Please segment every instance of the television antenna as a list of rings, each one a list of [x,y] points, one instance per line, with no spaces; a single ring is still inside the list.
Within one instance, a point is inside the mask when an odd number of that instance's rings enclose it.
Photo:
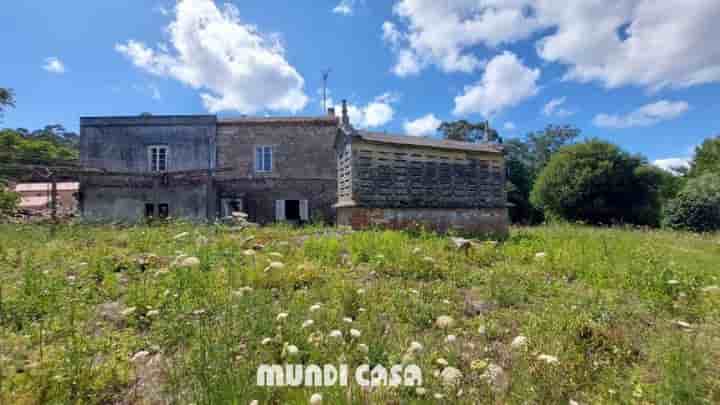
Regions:
[[[323,112],[327,114],[327,84],[329,76],[331,72],[331,69],[327,69],[322,71],[323,87]]]

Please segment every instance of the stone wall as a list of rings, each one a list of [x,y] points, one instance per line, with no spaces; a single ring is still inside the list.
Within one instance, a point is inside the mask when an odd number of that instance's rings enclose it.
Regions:
[[[444,233],[451,232],[462,235],[502,237],[507,236],[509,224],[507,208],[472,209],[464,208],[449,209],[445,208],[376,208],[354,207],[337,207],[337,224],[343,226],[349,226],[357,230],[372,228],[397,229],[423,229]]]
[[[218,174],[217,187],[219,198],[243,198],[250,220],[261,223],[269,223],[275,220],[274,204],[276,200],[309,200],[310,218],[321,218],[327,221],[333,221],[335,216],[333,206],[337,198],[336,158],[334,148],[334,142],[337,130],[337,123],[335,118],[318,118],[278,119],[244,119],[220,121],[218,125],[217,147],[218,151],[218,167],[234,169]],[[271,146],[273,150],[273,169],[270,173],[255,172],[255,146]]]
[[[352,202],[357,206],[383,208],[505,208],[506,200],[504,187],[505,181],[505,170],[502,154],[474,151],[452,150],[404,145],[378,144],[354,140],[350,146],[352,150],[351,186]]]
[[[85,176],[80,182],[80,208],[85,218],[91,220],[106,220],[135,222],[145,219],[145,204],[169,204],[169,216],[203,220],[214,217],[216,204],[211,178],[203,171],[215,166],[216,116],[141,116],[137,117],[115,117],[81,118],[80,160],[84,167],[127,173],[127,176]],[[201,171],[193,175],[178,174],[162,177],[149,174],[148,147],[152,145],[162,145],[168,148],[168,171]]]

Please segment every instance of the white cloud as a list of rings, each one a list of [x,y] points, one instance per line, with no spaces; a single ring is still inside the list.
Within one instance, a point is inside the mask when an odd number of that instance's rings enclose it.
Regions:
[[[377,98],[365,105],[357,105],[352,103],[348,103],[348,115],[351,123],[354,127],[361,128],[376,128],[384,125],[392,121],[395,112],[392,105],[398,101],[399,97],[396,93],[388,92],[376,97]],[[342,112],[342,105],[339,104],[335,106],[335,112],[338,117]]]
[[[495,114],[508,107],[516,105],[522,101],[537,94],[538,90],[537,81],[540,75],[540,70],[527,68],[513,53],[506,51],[491,60],[487,65],[481,80],[475,84],[464,89],[464,94],[455,97],[455,108],[453,114],[458,115],[463,115],[475,113],[480,113],[486,117]]]
[[[690,167],[691,158],[669,158],[665,159],[661,159],[653,161],[653,165],[675,174],[679,173],[678,172],[677,168],[686,169]]]
[[[667,87],[680,88],[720,81],[720,23],[720,0],[575,0],[571,1],[539,0],[397,0],[394,10],[402,45],[394,45],[400,62],[400,49],[410,52],[418,63],[418,71],[432,63],[447,72],[475,70],[482,65],[474,53],[478,45],[493,47],[530,38],[533,34],[541,36],[536,44],[538,54],[545,60],[567,65],[565,79],[583,82],[597,81],[610,88],[632,85],[655,90]],[[396,67],[395,73],[415,71]],[[405,54],[405,62],[411,59]]]
[[[559,117],[565,117],[570,116],[575,113],[562,107],[566,101],[566,97],[552,98],[543,108],[542,113],[546,116],[550,117],[554,116]]]
[[[43,65],[43,69],[49,72],[58,74],[62,74],[66,72],[66,69],[63,63],[59,58],[55,57],[49,57],[45,59],[45,64]]]
[[[175,19],[167,28],[172,52],[164,51],[159,45],[157,50],[150,48],[141,42],[130,40],[123,44],[116,44],[115,49],[129,58],[134,65],[152,74],[164,77],[170,77],[201,91],[200,95],[206,108],[211,112],[236,111],[247,114],[253,114],[263,110],[296,112],[304,108],[308,101],[303,89],[305,80],[285,58],[284,49],[277,35],[264,36],[255,26],[240,23],[238,8],[227,3],[221,11],[212,0],[179,0],[175,9]]]
[[[391,37],[401,39],[393,44],[397,52],[398,60],[393,71],[400,76],[416,73],[423,68],[431,64],[435,65],[445,72],[471,72],[481,67],[484,62],[471,53],[470,48],[483,44],[493,48],[505,43],[526,38],[539,26],[534,17],[527,14],[527,0],[400,0],[394,6],[393,13],[403,25],[402,31],[398,31],[399,35]],[[411,60],[416,61],[414,69],[402,68]],[[403,46],[399,47],[397,42],[403,42]]]
[[[507,131],[513,131],[516,129],[516,125],[512,122],[505,122],[503,126],[503,129]]]
[[[654,125],[662,121],[670,120],[678,117],[684,113],[690,108],[686,101],[673,102],[666,100],[662,100],[654,103],[645,105],[625,115],[597,114],[592,122],[598,127],[617,128],[644,127]]]
[[[162,99],[161,93],[157,85],[153,83],[148,83],[150,84],[142,85],[136,84],[132,86],[134,90],[140,93],[150,97],[154,100],[158,101]]]
[[[417,136],[426,136],[431,135],[435,133],[442,122],[433,115],[435,114],[428,114],[420,118],[412,121],[405,121],[403,126],[405,131],[408,135]]]
[[[355,0],[341,0],[337,5],[337,6],[333,8],[332,12],[336,14],[344,15],[345,16],[351,16],[354,12]]]
[[[155,7],[154,10],[155,11],[164,16],[169,16],[171,13],[171,11],[165,6],[161,4]]]

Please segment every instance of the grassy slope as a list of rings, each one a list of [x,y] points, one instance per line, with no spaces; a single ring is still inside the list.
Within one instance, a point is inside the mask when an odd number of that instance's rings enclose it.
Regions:
[[[78,226],[60,228],[52,237],[47,227],[0,225],[0,403],[149,403],[160,397],[183,403],[249,403],[251,399],[279,403],[306,403],[313,392],[322,392],[326,403],[425,403],[439,393],[450,401],[474,403],[661,403],[719,403],[720,383],[716,365],[720,363],[720,293],[703,291],[705,287],[719,284],[720,240],[717,236],[560,226],[514,230],[507,243],[477,247],[467,255],[452,248],[446,238],[390,232],[364,232],[338,236],[333,229],[313,228],[298,230],[280,227],[234,232],[226,228],[177,224],[161,227],[109,228]],[[412,388],[382,389],[367,393],[357,388],[264,389],[255,385],[256,365],[285,361],[285,342],[299,346],[298,360],[308,363],[391,364],[400,363],[412,341],[422,342],[424,350],[412,360],[422,367],[426,394],[420,397]],[[495,393],[481,377],[489,363],[500,365],[510,379],[507,393]],[[434,375],[440,357],[463,373],[460,387],[444,387]],[[466,293],[496,305],[482,316],[468,316],[463,312]],[[200,267],[180,268],[172,263],[180,253],[200,258]],[[441,330],[432,324],[441,315],[451,315],[456,321],[451,330]],[[125,314],[103,314],[100,305],[116,301]],[[513,351],[509,344],[518,334],[528,337],[527,347]],[[333,328],[343,331],[343,343],[327,337]],[[257,243],[265,247],[252,257],[242,253]],[[554,365],[536,359],[540,353],[558,357]],[[264,271],[270,259],[286,266]],[[349,338],[350,327],[362,331],[360,339]],[[142,349],[149,353],[145,360],[132,357]],[[307,318],[316,321],[311,328],[299,327]],[[679,320],[692,324],[691,330],[673,324]],[[446,343],[448,333],[458,336],[454,343]],[[286,320],[275,319],[281,311],[289,314]],[[358,344],[370,347],[366,355]],[[322,309],[309,311],[318,302]]]

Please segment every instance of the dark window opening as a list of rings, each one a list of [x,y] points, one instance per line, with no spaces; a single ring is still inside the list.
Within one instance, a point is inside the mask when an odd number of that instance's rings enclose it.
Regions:
[[[159,204],[158,207],[158,217],[162,219],[167,219],[169,216],[169,205],[167,204]]]
[[[300,200],[285,200],[285,216],[287,220],[295,221],[299,221],[301,219],[300,210]]]
[[[155,215],[155,208],[154,204],[148,204],[150,203],[146,204],[145,205],[145,217],[148,218],[153,218]]]

